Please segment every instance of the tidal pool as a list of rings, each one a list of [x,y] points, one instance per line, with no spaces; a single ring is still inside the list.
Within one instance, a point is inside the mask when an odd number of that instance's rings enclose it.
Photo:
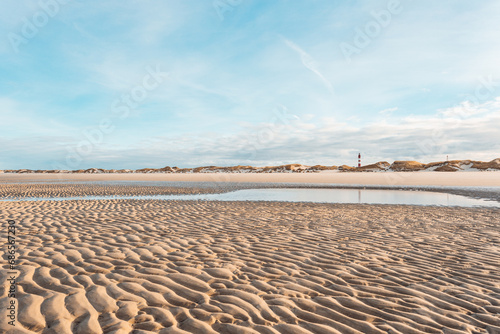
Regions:
[[[363,189],[346,189],[290,188],[274,188],[272,189],[246,189],[217,194],[166,195],[104,196],[62,197],[49,197],[9,199],[1,199],[0,201],[56,201],[79,200],[137,199],[146,200],[191,200],[236,201],[275,201],[298,202],[331,203],[389,204],[450,206],[471,207],[479,206],[490,207],[500,207],[500,202],[492,200],[480,199],[445,193],[426,191]]]

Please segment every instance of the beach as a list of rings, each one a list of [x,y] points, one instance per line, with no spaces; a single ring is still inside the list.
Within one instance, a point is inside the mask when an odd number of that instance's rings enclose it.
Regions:
[[[120,174],[22,174],[8,173],[0,174],[0,182],[24,182],[35,181],[39,182],[108,181],[154,181],[187,182],[246,182],[269,183],[317,183],[371,185],[404,185],[423,186],[427,185],[442,186],[500,186],[500,172],[493,171],[453,172],[425,172],[331,172],[309,173],[177,173],[142,173]]]
[[[0,93],[0,334],[487,334],[500,334],[500,49],[500,1],[346,1],[312,0],[108,1],[22,0],[3,2]]]
[[[384,333],[500,333],[500,209],[398,205],[336,204],[277,202],[170,201],[130,199],[87,200],[66,201],[18,201],[0,202],[1,239],[7,241],[8,222],[14,222],[16,233],[16,326],[10,325],[7,315],[11,270],[5,256],[2,261],[0,300],[1,310],[0,331],[7,333]],[[498,174],[487,172],[427,173],[393,173],[393,177],[378,173],[253,174],[200,174],[60,175],[0,174],[0,196],[51,197],[93,195],[183,194],[219,192],[220,188],[203,186],[203,182],[246,183],[313,183],[427,186],[500,186]],[[200,184],[191,187],[98,184],[85,181],[195,181]]]

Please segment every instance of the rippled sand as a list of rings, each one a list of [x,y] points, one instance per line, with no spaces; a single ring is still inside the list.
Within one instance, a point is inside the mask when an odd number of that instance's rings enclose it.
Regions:
[[[98,196],[117,195],[121,196],[128,195],[132,196],[149,195],[177,195],[220,192],[230,190],[226,187],[180,187],[152,185],[118,185],[96,184],[46,183],[40,184],[34,183],[28,183],[24,184],[0,184],[0,199],[11,199],[40,197],[44,198],[67,197]]]
[[[18,284],[19,318],[14,331],[1,311],[0,333],[21,333],[336,333],[500,333],[500,209],[454,208],[296,203],[116,200],[88,201],[54,202],[0,202],[0,218],[4,226],[7,219],[15,219],[18,226]],[[7,300],[7,276],[5,268],[1,273],[0,308],[5,311]],[[4,228],[0,237],[5,240]]]

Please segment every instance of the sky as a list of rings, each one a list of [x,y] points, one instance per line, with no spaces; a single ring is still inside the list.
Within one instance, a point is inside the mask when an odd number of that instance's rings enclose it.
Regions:
[[[487,161],[500,157],[500,38],[500,2],[493,0],[472,1],[460,0],[336,0],[112,0],[93,2],[78,0],[4,0],[0,17],[0,169],[56,169],[177,167],[247,165],[260,166],[299,163],[307,165],[355,165],[360,151],[363,164],[396,160],[441,161],[447,159],[471,159]]]

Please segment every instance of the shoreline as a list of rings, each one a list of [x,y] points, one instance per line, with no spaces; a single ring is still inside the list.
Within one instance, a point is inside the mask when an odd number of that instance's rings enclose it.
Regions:
[[[68,174],[63,178],[57,175],[39,174],[0,174],[0,198],[9,199],[32,197],[60,197],[118,195],[130,196],[137,195],[164,195],[225,193],[238,190],[249,189],[284,188],[358,189],[424,191],[446,193],[474,198],[500,201],[500,172],[479,172],[455,173],[433,172],[391,172],[389,173],[358,173],[290,174],[286,173],[256,174],[219,173],[215,174],[202,173],[192,174]]]

